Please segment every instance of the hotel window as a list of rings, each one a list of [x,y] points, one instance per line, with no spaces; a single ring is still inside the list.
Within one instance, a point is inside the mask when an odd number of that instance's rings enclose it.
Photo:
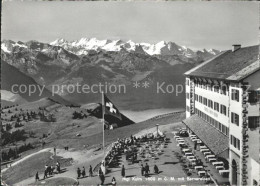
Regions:
[[[219,122],[215,120],[215,128],[218,128],[218,124]]]
[[[226,85],[222,85],[221,88],[222,88],[222,92],[225,96],[226,95],[226,91],[227,89]]]
[[[239,90],[233,89],[231,91],[231,99],[239,102]]]
[[[214,103],[214,110],[219,111],[219,103],[215,102]]]
[[[199,102],[202,103],[202,96],[199,96]]]
[[[208,100],[208,107],[213,108],[213,101],[209,99]]]
[[[186,93],[186,99],[189,99],[189,93]]]
[[[222,124],[220,123],[218,123],[218,130],[222,131],[221,130],[222,128]]]
[[[203,104],[207,106],[207,98],[203,98]]]
[[[217,92],[218,94],[219,90],[219,86],[215,85],[212,87],[214,88],[214,92]]]
[[[229,136],[229,129],[230,128],[226,127],[226,135]]]
[[[239,151],[240,149],[240,141],[241,140],[237,139],[237,147]]]
[[[236,124],[238,127],[239,125],[239,115],[235,113],[231,112],[231,123]]]
[[[220,131],[224,134],[226,134],[226,126],[222,125],[222,130]]]
[[[208,88],[207,89],[211,91],[212,91],[212,87],[209,83],[207,86]]]
[[[258,116],[259,117],[255,116],[257,117],[248,117],[248,126],[250,129],[254,129],[260,126],[260,117]]]
[[[231,136],[231,141],[233,141],[232,144],[236,149],[236,144],[237,144],[236,140],[238,140],[233,136]]]
[[[226,106],[222,105],[221,106],[221,114],[227,115],[226,114]]]

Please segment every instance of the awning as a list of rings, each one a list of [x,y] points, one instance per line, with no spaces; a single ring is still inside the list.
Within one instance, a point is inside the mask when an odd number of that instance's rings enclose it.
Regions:
[[[223,152],[229,148],[229,142],[228,137],[223,134],[215,128],[205,121],[195,114],[195,115],[192,116],[184,120],[183,121],[183,122],[190,130],[194,132],[201,141],[216,155],[217,155]]]

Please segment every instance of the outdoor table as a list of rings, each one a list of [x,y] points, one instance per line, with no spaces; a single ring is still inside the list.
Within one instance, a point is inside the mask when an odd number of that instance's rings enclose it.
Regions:
[[[179,140],[185,140],[182,138],[176,138],[177,142]]]
[[[212,163],[216,162],[217,159],[215,158],[209,158],[208,161],[210,162],[214,162]]]
[[[180,136],[174,136],[174,139],[180,138]]]
[[[190,137],[196,137],[196,135],[190,135]]]
[[[194,159],[187,159],[190,161],[195,163],[196,162],[196,158],[192,158]]]
[[[208,148],[204,145],[205,146],[200,146],[200,149],[204,149]]]
[[[203,142],[200,140],[198,140],[197,143],[200,144]]]
[[[195,159],[195,156],[193,155],[189,155],[185,157],[188,159]]]
[[[215,158],[215,155],[209,154],[210,155],[206,155],[205,159],[206,158],[207,161],[209,157],[210,158]]]
[[[185,148],[181,150],[184,152],[188,152],[192,150]]]
[[[198,171],[198,175],[201,176],[206,175],[206,171]]]
[[[181,142],[185,142],[185,140],[179,140],[176,142],[180,143]]]
[[[186,145],[185,144],[184,142],[180,142],[179,144],[178,142],[178,146],[182,145]]]
[[[224,170],[224,167],[222,166],[216,166],[216,169],[219,170]]]
[[[193,138],[193,139],[190,140],[194,142],[198,140],[197,138]]]
[[[203,169],[203,166],[196,166],[194,167],[196,171],[198,169]]]
[[[205,152],[203,152],[204,156],[209,155],[212,153],[208,151]]]
[[[190,152],[186,152],[185,155],[187,156],[192,155],[192,156],[194,155]]]
[[[220,175],[229,174],[229,170],[219,170]]]
[[[200,149],[200,152],[204,152],[209,151],[209,149]]]
[[[223,162],[219,161],[217,162],[216,162],[211,163],[215,166],[221,166],[222,165],[223,166],[224,165]]]

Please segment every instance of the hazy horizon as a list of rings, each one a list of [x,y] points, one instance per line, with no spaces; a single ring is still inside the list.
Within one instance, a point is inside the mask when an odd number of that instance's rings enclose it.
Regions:
[[[125,41],[131,40],[138,43],[144,42],[153,44],[163,40],[168,42],[171,41],[183,46],[186,46],[193,49],[213,48],[223,50],[231,48],[232,44],[240,44],[243,46],[258,45],[259,13],[259,2],[171,2],[110,2],[56,1],[25,1],[21,2],[17,1],[3,1],[2,8],[2,39],[8,39],[16,41],[24,41],[35,40],[48,43],[53,41],[59,38],[63,38],[69,41],[73,40],[77,40],[83,37],[90,38],[94,37],[100,40],[107,39],[121,39]]]

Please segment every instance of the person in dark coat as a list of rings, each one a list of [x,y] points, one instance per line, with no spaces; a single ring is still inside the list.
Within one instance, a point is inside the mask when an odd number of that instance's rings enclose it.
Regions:
[[[35,179],[36,182],[39,181],[39,176],[38,172],[36,172]]]
[[[101,168],[99,168],[99,176],[101,183],[101,185],[103,185],[105,180],[105,177],[103,173]]]
[[[157,165],[154,165],[154,172],[155,174],[159,174],[159,169]]]
[[[142,163],[141,166],[141,175],[144,176],[145,170],[144,166],[143,165]]]
[[[92,167],[90,164],[89,171],[89,176],[92,177],[93,176],[93,172]]]
[[[77,178],[80,178],[81,176],[81,172],[80,168],[77,168],[77,176],[78,174]]]
[[[150,172],[149,166],[146,162],[145,169],[145,177],[149,177],[148,176]]]
[[[84,178],[86,174],[84,166],[83,165],[82,172],[82,177]]]
[[[123,164],[121,171],[121,176],[124,177],[125,177],[125,169]]]

